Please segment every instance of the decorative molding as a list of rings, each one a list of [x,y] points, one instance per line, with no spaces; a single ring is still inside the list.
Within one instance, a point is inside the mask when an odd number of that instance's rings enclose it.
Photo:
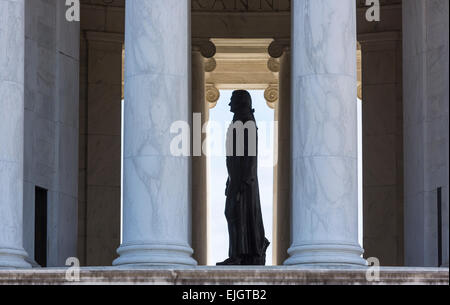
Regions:
[[[216,69],[210,73],[206,73],[206,83],[212,84],[220,90],[235,90],[239,89],[252,90],[265,90],[269,84],[274,84],[278,83],[278,79],[277,75],[268,69],[268,61],[270,57],[267,50],[270,44],[273,40],[272,38],[256,39],[239,39],[215,38],[211,40],[217,48],[217,54],[213,57],[217,64]]]

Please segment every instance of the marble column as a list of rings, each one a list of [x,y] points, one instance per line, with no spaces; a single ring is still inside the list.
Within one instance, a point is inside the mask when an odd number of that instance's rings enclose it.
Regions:
[[[201,132],[204,125],[209,119],[209,106],[206,101],[205,92],[205,58],[212,58],[216,52],[214,44],[209,41],[203,41],[201,42],[193,42],[192,53],[192,110],[194,118],[201,117],[193,122],[193,138],[194,154],[192,160],[192,171],[191,175],[192,183],[192,245],[194,252],[194,259],[201,265],[207,265],[208,216],[208,206],[207,202],[208,194],[207,163],[207,157],[202,150],[202,145],[207,136]]]
[[[275,265],[281,265],[288,257],[287,251],[291,244],[291,167],[291,72],[291,62],[290,41],[276,41],[273,42],[269,48],[270,55],[274,58],[279,58],[280,65],[279,70],[279,99],[277,107],[278,125],[278,146],[277,144],[278,152],[277,173],[276,177],[277,181],[276,206],[276,217],[274,229],[275,243],[274,251]]]
[[[0,258],[0,268],[25,268],[32,267],[25,261],[27,254],[23,248],[23,173],[24,121],[24,51],[25,47],[24,18],[24,0],[11,1],[7,0],[0,0],[0,135]]]
[[[191,257],[193,250],[189,244],[190,234],[190,186],[190,160],[188,156],[180,157],[171,155],[170,145],[175,135],[170,132],[172,124],[177,121],[190,122],[189,92],[190,74],[190,0],[144,1],[128,0],[126,4],[124,123],[123,198],[123,240],[118,252],[121,256],[112,263],[116,265],[160,265],[183,266],[196,265],[196,261]]]
[[[405,265],[424,267],[449,266],[449,0],[431,0],[419,1],[403,1],[403,87],[404,105],[403,109],[404,147],[404,211]],[[442,231],[442,240],[439,240],[439,224]],[[442,216],[438,212],[438,204],[440,200]]]
[[[293,171],[292,180],[292,222],[292,245],[288,252],[290,256],[285,265],[365,266],[366,262],[361,256],[364,252],[358,242],[357,134],[356,35],[356,6],[354,0],[298,0],[293,3],[293,32],[292,53],[293,59],[292,152]]]

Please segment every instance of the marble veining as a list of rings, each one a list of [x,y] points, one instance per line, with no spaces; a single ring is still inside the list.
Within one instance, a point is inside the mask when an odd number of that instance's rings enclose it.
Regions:
[[[292,233],[293,243],[288,252],[291,256],[284,264],[289,265],[318,264],[323,265],[366,265],[365,260],[361,258],[363,251],[358,244],[357,132],[356,77],[356,8],[353,0],[336,1],[332,0],[301,0],[293,2],[293,63],[292,151],[293,169],[292,182],[293,220]]]
[[[356,49],[356,4],[345,1],[315,0],[317,1],[301,0],[293,5],[293,12],[294,16],[301,16],[301,18],[294,18],[293,27],[296,37],[293,41],[293,51],[295,55],[294,64],[297,76],[324,74],[333,74],[346,75],[352,77],[356,77],[356,60],[353,60],[353,56],[349,57],[348,54]]]
[[[170,143],[174,136],[170,131],[171,125],[177,121],[189,122],[189,80],[188,69],[190,50],[188,43],[189,29],[189,0],[149,1],[133,1],[127,1],[126,12],[125,57],[125,98],[124,131],[124,197],[123,242],[118,251],[120,256],[113,264],[118,265],[195,265],[196,261],[191,258],[192,250],[189,245],[190,197],[190,161],[188,157],[175,157],[170,154]]]
[[[0,228],[0,268],[4,267],[25,268],[30,266],[24,261],[27,254],[23,248],[23,158],[24,136],[24,50],[25,46],[24,37],[24,0],[13,1],[7,0],[0,0],[0,124]]]

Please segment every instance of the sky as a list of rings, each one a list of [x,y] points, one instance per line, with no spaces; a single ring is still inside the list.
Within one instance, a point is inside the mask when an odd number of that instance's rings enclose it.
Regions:
[[[259,142],[258,153],[258,174],[262,213],[266,236],[272,244],[273,186],[273,157],[274,111],[268,107],[264,98],[264,91],[249,91],[252,97],[258,129]],[[209,212],[209,216],[208,265],[213,265],[228,258],[228,232],[226,219],[224,214],[226,197],[224,193],[226,181],[228,176],[226,166],[226,157],[213,155],[208,158],[209,182],[209,192],[208,196]],[[210,110],[210,120],[222,128],[212,129],[208,135],[210,146],[225,144],[225,131],[231,121],[233,116],[228,105],[233,91],[220,91],[221,95],[216,107]],[[271,244],[266,253],[267,266],[272,264],[272,245]]]

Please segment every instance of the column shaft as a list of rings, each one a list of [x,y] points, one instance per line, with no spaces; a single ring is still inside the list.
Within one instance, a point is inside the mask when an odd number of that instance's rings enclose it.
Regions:
[[[356,6],[354,0],[298,0],[293,3],[293,73],[292,138],[293,186],[292,190],[293,210],[293,244],[289,250],[290,258],[284,263],[288,265],[311,264],[336,265],[365,265],[365,260],[361,258],[363,251],[358,242],[357,167],[356,40]]]
[[[193,252],[189,244],[190,212],[190,157],[178,157],[171,154],[170,145],[174,135],[170,132],[172,123],[179,121],[188,123],[190,115],[189,98],[190,26],[189,21],[190,9],[188,0],[142,1],[131,0],[126,2],[125,67],[124,135],[123,242],[118,251],[120,257],[114,261],[114,265],[195,265],[196,261],[191,258]]]
[[[288,258],[287,251],[291,244],[291,152],[291,69],[291,54],[289,48],[287,48],[280,60],[279,87],[278,118],[278,153],[277,176],[277,219],[276,223],[277,237],[276,257],[277,259],[276,264],[282,264]]]
[[[23,158],[24,136],[24,50],[25,46],[24,21],[24,0],[15,1],[5,0],[0,0],[0,135],[0,268],[26,268],[31,266],[24,261],[27,255],[23,248]]]
[[[207,265],[207,240],[208,236],[207,213],[208,209],[207,202],[207,157],[200,150],[201,156],[194,155],[192,159],[192,246],[194,250],[194,257],[199,265]],[[204,59],[199,48],[195,47],[192,53],[192,111],[196,116],[201,115],[200,126],[194,127],[194,131],[193,138],[197,137],[197,141],[194,141],[194,145],[197,145],[197,151],[200,147],[205,139],[204,133],[198,134],[202,127],[209,119],[209,109],[205,97],[205,82]],[[198,125],[198,122],[193,123]]]

